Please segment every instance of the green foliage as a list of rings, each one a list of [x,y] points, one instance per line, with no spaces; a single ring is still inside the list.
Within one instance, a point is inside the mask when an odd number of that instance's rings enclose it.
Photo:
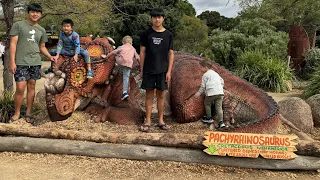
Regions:
[[[235,18],[230,18],[223,16],[221,16],[219,12],[215,11],[205,11],[196,17],[200,18],[198,19],[204,20],[209,28],[210,32],[214,29],[220,28],[221,29],[226,30],[230,30],[236,26],[239,22],[239,19]]]
[[[55,0],[33,0],[29,2],[34,2],[38,3],[42,6],[43,10],[43,17],[39,22],[44,28],[49,29],[53,25],[56,33],[59,33],[61,28],[61,21],[66,18],[71,18],[74,22],[74,30],[78,32],[82,36],[86,36],[91,34],[96,35],[103,35],[103,27],[107,28],[108,26],[107,22],[110,22],[111,6],[109,2],[104,0],[90,0],[90,2],[85,2],[82,0],[67,0],[63,1]]]
[[[180,15],[184,15],[194,17],[196,14],[195,8],[186,0],[180,0],[182,1],[178,1],[178,3],[176,5],[176,9],[179,9],[182,14]]]
[[[303,91],[303,96],[304,98],[308,98],[314,95],[319,94],[320,94],[320,68],[316,68],[318,69],[313,73],[311,77],[310,82],[307,86],[304,92]]]
[[[307,79],[311,78],[312,73],[313,73],[318,69],[320,62],[320,49],[318,48],[312,48],[314,49],[310,49],[306,54],[306,59],[305,57],[306,63],[302,71],[303,72],[302,77]]]
[[[263,18],[269,21],[280,29],[286,31],[288,31],[292,26],[296,24],[300,24],[304,26],[320,26],[320,11],[317,10],[320,8],[320,1],[308,0],[265,0],[261,1],[249,0],[237,0],[242,8],[240,15],[241,18],[248,18],[250,19],[260,17],[258,18]]]
[[[289,38],[287,34],[283,32],[276,32],[274,27],[269,24],[266,20],[260,19],[255,19],[251,20],[241,20],[238,26],[230,31],[223,31],[219,29],[212,30],[212,34],[209,38],[209,46],[214,56],[215,61],[222,65],[231,70],[233,69],[236,63],[238,57],[246,50],[259,49],[262,53],[271,55],[276,57],[280,59],[285,58],[287,53],[287,43]]]
[[[181,20],[181,28],[177,31],[177,35],[174,41],[174,49],[179,51],[183,51],[198,54],[201,50],[202,44],[207,40],[208,28],[204,22],[197,18],[188,16],[183,16]]]
[[[212,36],[208,39],[209,46],[214,56],[214,60],[221,65],[227,67],[225,68],[231,69],[235,66],[235,62],[238,56],[241,55],[246,47],[247,41],[248,40],[244,34],[230,31],[223,31],[219,29],[216,29],[212,31]]]
[[[185,0],[160,0],[156,1],[144,0],[116,0],[112,10],[114,14],[118,16],[123,21],[118,21],[119,23],[113,25],[116,27],[117,37],[121,38],[126,35],[134,36],[134,41],[133,46],[137,49],[139,49],[139,37],[142,32],[148,28],[151,24],[150,11],[155,8],[160,7],[164,9],[166,15],[164,23],[164,27],[172,32],[175,36],[177,31],[181,28],[180,21],[183,15],[194,15],[195,11],[191,4]],[[120,41],[116,39],[117,43]]]
[[[286,92],[288,89],[287,82],[292,80],[292,74],[291,69],[287,67],[286,63],[275,57],[263,54],[260,50],[253,51],[246,51],[237,59],[235,73],[253,84],[257,85],[258,87],[266,90],[270,90],[276,92]]]
[[[4,91],[0,97],[0,122],[4,123],[8,122],[10,118],[14,115],[14,102],[13,93],[11,92]]]

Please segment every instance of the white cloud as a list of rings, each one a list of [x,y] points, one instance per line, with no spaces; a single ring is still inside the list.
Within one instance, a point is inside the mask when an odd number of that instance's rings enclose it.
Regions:
[[[202,12],[207,10],[212,11],[216,11],[220,13],[222,15],[228,17],[235,17],[240,10],[240,8],[236,0],[229,0],[231,1],[227,4],[228,1],[226,0],[188,0],[193,6],[196,9],[197,15],[201,14]]]

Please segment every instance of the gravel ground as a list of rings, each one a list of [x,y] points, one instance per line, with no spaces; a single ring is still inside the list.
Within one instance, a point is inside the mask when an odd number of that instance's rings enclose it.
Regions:
[[[0,180],[30,179],[34,180],[39,179],[129,179],[214,179],[246,179],[250,180],[263,179],[307,179],[320,179],[320,173],[313,171],[273,171],[265,170],[245,169],[193,163],[183,163],[163,161],[141,161],[118,159],[97,158],[89,157],[63,155],[41,154],[15,153],[11,152],[0,153],[1,164],[0,162]],[[40,127],[91,132],[114,132],[133,133],[138,132],[138,126],[123,126],[107,122],[103,123],[93,123],[89,115],[82,112],[75,112],[67,121],[55,122],[50,122],[46,111],[41,111],[34,117],[41,123]],[[184,124],[175,123],[171,118],[166,118],[166,122],[173,127],[170,133],[181,132],[179,133],[202,134],[209,128],[200,122]],[[278,134],[288,134],[288,129],[285,125],[281,125],[278,130]],[[320,137],[320,129],[318,127],[311,136],[315,137]],[[29,125],[22,119],[15,123]],[[152,132],[162,132],[157,128],[153,127]]]
[[[62,179],[66,180],[83,179],[137,179],[141,180],[158,179],[192,180],[197,179],[205,179],[234,180],[242,179],[249,180],[271,179],[275,180],[292,179],[301,179],[305,180],[312,179],[320,179],[319,173],[314,171],[274,171],[264,170],[244,169],[192,163],[186,163],[159,161],[138,161],[119,159],[108,159],[87,157],[63,155],[39,154],[17,153],[5,152],[0,154],[1,163],[0,164],[0,180],[14,180],[18,179],[25,180],[41,180]]]

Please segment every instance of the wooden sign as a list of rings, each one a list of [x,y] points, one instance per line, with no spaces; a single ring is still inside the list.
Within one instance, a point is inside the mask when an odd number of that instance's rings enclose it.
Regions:
[[[202,143],[208,148],[203,151],[211,155],[212,155],[242,157],[256,158],[260,155],[265,158],[270,159],[283,159],[288,160],[294,158],[298,156],[293,152],[297,151],[295,145],[298,143],[291,141],[298,138],[297,136],[293,135],[275,135],[261,134],[239,133],[215,132],[207,131],[205,136],[206,140]]]

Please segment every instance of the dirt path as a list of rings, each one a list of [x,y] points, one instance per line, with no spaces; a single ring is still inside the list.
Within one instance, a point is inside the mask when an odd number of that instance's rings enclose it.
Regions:
[[[0,153],[0,157],[1,161],[0,166],[0,180],[14,180],[18,179],[27,180],[41,180],[62,179],[66,180],[83,179],[137,179],[145,180],[154,179],[176,179],[174,180],[198,179],[239,180],[237,179],[255,180],[270,179],[274,180],[281,179],[301,179],[305,180],[312,179],[320,179],[318,172],[288,171],[283,172],[263,170],[243,169],[228,167],[224,167],[191,163],[190,164],[175,162],[153,161],[137,161],[118,159],[108,159],[85,157],[60,155],[40,154],[31,154],[11,153],[7,152],[5,153]]]
[[[185,163],[158,161],[138,161],[119,159],[109,159],[86,157],[63,155],[41,154],[29,154],[8,152],[0,153],[0,180],[14,180],[18,179],[27,180],[41,180],[62,179],[66,180],[81,179],[153,179],[215,179],[223,180],[242,179],[254,180],[267,179],[277,180],[278,179],[320,179],[320,175],[316,172],[296,171],[283,171],[285,172],[263,170],[243,169],[191,163]],[[299,93],[294,92],[286,94],[269,93],[277,102],[286,97],[298,96]],[[36,90],[38,91],[43,88],[44,77],[37,82]],[[3,91],[2,74],[2,69],[0,69],[0,91]],[[78,121],[77,112],[73,117],[74,121]],[[49,66],[50,62],[44,62],[43,66]],[[87,126],[84,122],[77,122],[77,128],[81,123]],[[136,131],[131,128],[128,127],[127,131]],[[97,126],[99,129],[99,124],[93,124],[89,122],[93,126]],[[52,126],[50,122],[43,126]],[[176,129],[180,129],[180,125],[177,125]],[[201,130],[201,125],[198,126]]]

